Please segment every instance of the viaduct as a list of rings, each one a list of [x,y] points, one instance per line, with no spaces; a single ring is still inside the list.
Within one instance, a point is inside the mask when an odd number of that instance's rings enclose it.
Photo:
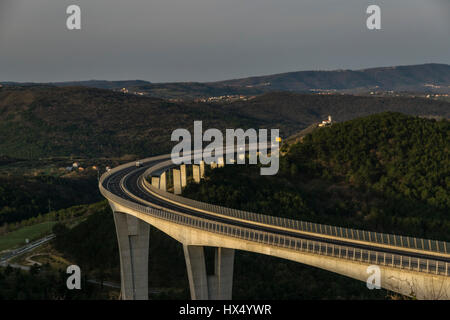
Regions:
[[[371,275],[372,266],[377,266],[380,273],[380,287],[419,299],[450,299],[450,279],[449,275],[450,253],[450,243],[446,242],[344,228],[241,211],[192,200],[181,196],[182,189],[191,179],[198,184],[204,178],[206,165],[203,161],[193,165],[175,165],[168,154],[121,165],[107,172],[99,180],[100,193],[108,200],[113,211],[120,253],[121,281],[121,299],[148,300],[148,261],[150,234],[150,225],[162,231],[183,245],[192,300],[220,299],[227,300],[232,298],[234,255],[237,249],[287,259],[333,272],[365,282]],[[206,270],[204,246],[215,248],[215,266],[213,275],[208,275]],[[224,165],[223,158],[209,164],[213,169]]]

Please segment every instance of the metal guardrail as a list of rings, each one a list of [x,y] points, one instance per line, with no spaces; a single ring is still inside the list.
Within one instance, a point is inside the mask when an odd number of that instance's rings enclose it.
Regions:
[[[243,220],[251,221],[263,224],[276,226],[303,232],[313,233],[330,236],[338,238],[379,244],[432,252],[444,254],[450,254],[450,243],[443,241],[434,240],[404,236],[340,227],[309,222],[261,214],[229,208],[210,204],[190,199],[161,190],[152,186],[146,179],[147,187],[157,194],[173,201],[203,210]],[[162,169],[170,163],[170,160],[158,164],[145,171],[144,176],[149,176],[152,172]]]
[[[448,276],[449,272],[449,263],[430,259],[415,258],[408,256],[375,251],[303,239],[231,225],[193,216],[187,216],[138,204],[119,197],[103,187],[104,180],[112,174],[135,165],[134,163],[128,163],[117,167],[102,175],[99,182],[100,191],[104,197],[128,208],[165,220],[210,232],[217,233],[240,239],[308,253],[312,253],[373,264],[383,265],[397,268]],[[355,234],[370,241],[376,241],[381,235],[382,239],[400,239],[410,238],[405,242],[398,241],[399,244],[423,242],[435,240],[428,240],[394,235],[390,235],[330,226],[264,215],[212,205],[178,196],[152,187],[158,193],[170,199],[183,201],[187,204],[199,205],[224,215],[232,215],[237,218],[260,222],[300,230],[344,237],[350,235],[355,236]],[[140,160],[144,162],[166,159],[169,155],[164,155]],[[443,242],[443,247],[448,254],[449,243]],[[436,240],[436,248],[442,248],[442,244]],[[163,162],[147,170],[159,167],[165,163]],[[332,230],[340,230],[338,234]],[[375,238],[370,236],[375,233]]]
[[[141,205],[121,198],[101,187],[101,193],[107,198],[128,208],[157,218],[194,228],[239,239],[303,252],[323,255],[343,259],[358,261],[365,263],[381,265],[439,275],[449,276],[449,263],[435,260],[415,258],[408,256],[386,253],[340,245],[335,245],[313,240],[300,239],[298,238],[241,227],[218,222],[198,217],[188,216]]]

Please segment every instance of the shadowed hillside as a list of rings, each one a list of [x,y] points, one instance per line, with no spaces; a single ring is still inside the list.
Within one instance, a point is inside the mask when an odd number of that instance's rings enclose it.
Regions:
[[[107,90],[79,87],[60,88],[52,87],[24,87],[22,88],[4,88],[0,90],[0,154],[21,157],[42,157],[66,155],[101,156],[108,156],[129,154],[150,155],[168,151],[171,144],[170,135],[175,128],[192,128],[194,120],[203,120],[205,126],[218,128],[256,125],[252,122],[223,109],[203,104],[177,104],[154,98],[126,95]]]
[[[47,86],[33,86],[29,87],[0,87],[0,155],[18,158],[33,158],[57,156],[114,157],[129,154],[144,156],[168,152],[174,144],[170,140],[172,130],[179,128],[186,128],[192,132],[194,120],[203,120],[203,129],[216,128],[223,130],[227,128],[279,128],[281,136],[286,137],[324,119],[330,114],[337,122],[384,111],[396,111],[414,115],[428,115],[450,117],[450,103],[416,98],[397,98],[363,97],[344,95],[304,95],[284,92],[264,94],[251,100],[225,104],[189,103],[174,103],[159,99],[119,93],[108,90],[82,87],[72,87],[62,88]]]
[[[236,113],[254,118],[260,121],[269,123],[273,126],[287,126],[290,130],[285,133],[294,134],[297,130],[295,130],[299,123],[301,129],[305,128],[312,124],[320,121],[326,119],[328,115],[332,115],[334,121],[344,121],[367,115],[388,111],[399,112],[412,115],[438,115],[446,118],[450,118],[450,103],[418,98],[407,98],[367,97],[347,95],[311,95],[282,92],[276,92],[258,96],[257,98],[244,102],[236,102],[226,108]]]

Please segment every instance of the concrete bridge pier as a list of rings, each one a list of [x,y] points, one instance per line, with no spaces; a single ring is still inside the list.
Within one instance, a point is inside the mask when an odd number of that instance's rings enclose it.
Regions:
[[[164,172],[162,174],[161,172],[160,179],[160,184],[159,188],[164,191],[167,191],[167,174],[168,173]]]
[[[203,179],[205,178],[205,163],[202,159],[202,161],[200,161],[200,178]]]
[[[203,246],[197,246],[183,245],[183,248],[185,257],[190,290],[192,300],[208,300],[208,284],[206,272],[206,266]]]
[[[221,247],[215,248],[215,274],[208,276],[206,272],[206,266],[204,250],[204,246],[199,246],[183,245],[186,263],[191,295],[192,300],[231,300],[232,296],[232,289],[234,265],[234,249],[220,248]]]
[[[192,166],[193,170],[193,178],[195,183],[200,183],[201,178],[200,171],[200,166],[198,165],[194,165]]]
[[[148,268],[149,246],[149,235],[150,225],[131,215],[114,211],[114,218],[119,249],[121,276],[121,298],[124,300],[148,300]]]
[[[209,299],[214,300],[231,300],[232,298],[233,272],[234,274],[234,260],[235,250],[226,248],[217,247],[215,250],[215,274],[208,277],[208,289]]]
[[[182,193],[181,173],[181,170],[179,169],[173,169],[173,178],[174,190],[174,194],[179,195]]]
[[[158,177],[152,176],[151,178],[151,182],[152,186],[159,189],[160,183],[160,178]]]
[[[187,177],[186,164],[182,164],[181,166],[180,164],[181,178],[181,185],[182,187],[186,187],[187,183]]]
[[[218,160],[218,162],[217,167],[222,168],[220,167],[224,167],[225,163],[224,164],[224,159],[223,157],[219,157]]]

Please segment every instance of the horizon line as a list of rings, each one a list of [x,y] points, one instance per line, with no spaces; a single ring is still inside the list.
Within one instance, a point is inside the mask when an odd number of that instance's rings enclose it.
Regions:
[[[115,82],[136,81],[140,81],[149,83],[154,84],[166,84],[189,83],[212,83],[223,82],[247,79],[274,76],[285,74],[297,73],[306,72],[333,72],[346,71],[359,72],[378,69],[388,69],[406,67],[415,67],[420,66],[433,65],[450,66],[450,63],[430,62],[425,63],[414,64],[396,65],[392,65],[373,67],[369,67],[353,69],[348,68],[328,69],[307,69],[301,70],[280,72],[267,74],[246,76],[242,77],[230,78],[220,80],[204,81],[192,81],[188,80],[182,81],[162,81],[164,82],[145,80],[136,78],[108,80],[106,79],[71,80],[61,81],[47,81],[43,82],[29,81],[15,81],[1,80],[0,83],[6,84],[10,83],[15,84],[58,84],[74,82],[88,82],[92,81],[105,82]]]

